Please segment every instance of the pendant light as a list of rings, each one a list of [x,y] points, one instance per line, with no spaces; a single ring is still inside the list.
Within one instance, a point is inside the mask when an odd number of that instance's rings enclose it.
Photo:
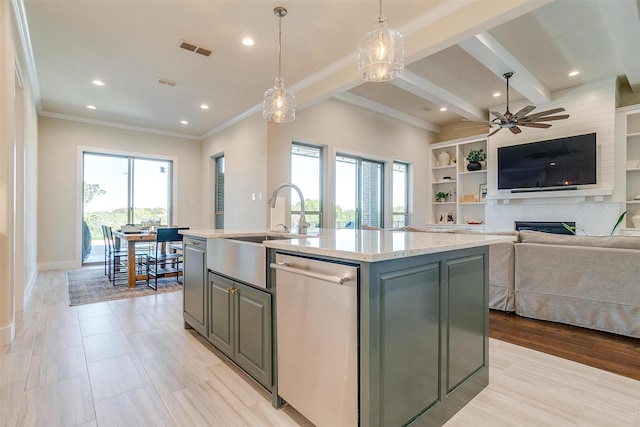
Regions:
[[[358,43],[357,55],[358,71],[359,76],[367,81],[374,82],[383,82],[391,80],[401,75],[404,70],[404,46],[402,34],[393,29],[388,28],[387,23],[387,19],[382,13],[382,0],[379,1],[379,13],[375,28],[366,34]]]
[[[283,123],[290,122],[295,120],[295,96],[290,92],[285,89],[283,80],[281,76],[281,32],[281,22],[283,17],[287,15],[287,10],[283,7],[274,7],[274,15],[279,18],[278,55],[278,75],[275,79],[275,86],[265,91],[263,99],[263,116],[268,122]]]

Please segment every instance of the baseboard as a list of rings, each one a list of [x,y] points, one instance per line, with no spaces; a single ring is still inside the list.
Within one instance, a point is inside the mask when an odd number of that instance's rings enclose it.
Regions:
[[[54,262],[38,263],[38,271],[62,270],[68,270],[80,268],[82,264],[75,261],[57,261],[59,262]]]
[[[12,322],[11,324],[5,327],[0,327],[0,346],[2,346],[10,344],[13,340],[15,336],[15,322]]]

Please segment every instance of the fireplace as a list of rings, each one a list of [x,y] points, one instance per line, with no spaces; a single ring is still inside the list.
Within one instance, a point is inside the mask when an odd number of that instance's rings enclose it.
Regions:
[[[515,221],[515,228],[517,231],[528,230],[537,231],[555,234],[573,234],[562,224],[565,224],[571,227],[575,227],[575,222],[566,221],[564,222],[531,221],[530,221]]]

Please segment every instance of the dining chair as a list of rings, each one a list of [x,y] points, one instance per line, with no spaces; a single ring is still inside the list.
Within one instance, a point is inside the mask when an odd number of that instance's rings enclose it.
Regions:
[[[128,259],[128,248],[121,249],[116,247],[112,229],[110,226],[103,226],[105,236],[107,251],[107,265],[108,277],[115,287],[118,283],[118,279],[123,279],[124,283],[128,285],[128,270],[129,266]],[[149,248],[144,248],[140,249],[136,247],[135,255],[136,259],[135,267],[138,274],[147,274],[147,258],[149,254]]]
[[[108,265],[109,253],[109,249],[107,235],[106,226],[102,224],[102,228],[104,247],[104,274],[108,276],[110,271]]]
[[[115,287],[119,278],[123,278],[125,283],[128,284],[128,252],[126,248],[122,249],[116,248],[115,241],[113,235],[112,227],[103,225],[103,232],[105,235],[105,239],[107,247],[106,252],[108,277]]]
[[[179,230],[186,230],[190,227],[165,227],[156,229],[156,238],[155,251],[147,257],[147,285],[152,289],[157,290],[158,277],[174,275],[179,283],[182,272],[183,256],[182,245],[183,235],[179,233]],[[153,275],[154,280],[152,285],[150,279]]]

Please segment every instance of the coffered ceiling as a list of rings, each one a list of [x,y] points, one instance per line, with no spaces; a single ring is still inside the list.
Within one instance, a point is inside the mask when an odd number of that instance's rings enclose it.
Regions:
[[[355,52],[358,39],[372,27],[379,8],[376,0],[290,0],[286,1],[258,0],[12,0],[26,29],[21,38],[31,49],[29,73],[37,79],[36,95],[40,114],[200,139],[260,110],[263,91],[272,86],[277,72],[277,20],[272,11],[275,6],[285,6],[289,13],[283,20],[283,75],[286,86],[296,94],[299,110],[332,96],[437,132],[444,126],[465,120],[487,120],[489,108],[506,103],[503,73],[512,70],[510,100],[526,98],[537,107],[550,102],[554,91],[617,76],[622,84],[640,92],[640,15],[640,0],[462,0],[382,1],[390,25],[403,33],[406,45],[406,74],[389,83],[364,83],[356,77]],[[208,57],[179,48],[183,40],[214,52]],[[250,48],[241,44],[246,36],[256,41]],[[96,87],[91,81],[100,78],[106,85]],[[177,83],[173,86],[159,83],[158,79]],[[581,72],[575,77],[567,76],[573,69]]]

